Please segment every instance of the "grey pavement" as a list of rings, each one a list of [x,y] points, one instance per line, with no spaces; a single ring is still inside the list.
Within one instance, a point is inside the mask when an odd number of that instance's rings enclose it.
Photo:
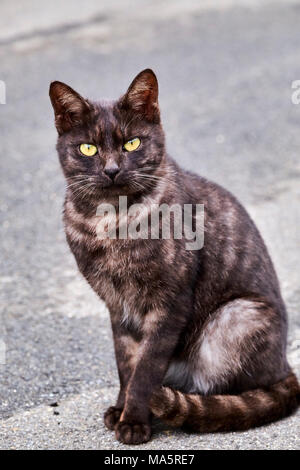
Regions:
[[[143,68],[152,67],[160,81],[160,100],[169,151],[180,164],[216,181],[232,191],[245,205],[263,234],[276,266],[289,314],[289,360],[300,378],[299,198],[300,194],[300,106],[291,103],[292,81],[300,79],[300,1],[277,2],[269,0],[171,1],[90,1],[40,2],[32,0],[14,2],[2,0],[0,7],[0,79],[6,82],[7,103],[0,106],[0,223],[1,245],[0,304],[0,337],[6,346],[6,363],[0,366],[0,449],[125,449],[102,424],[102,413],[116,398],[118,384],[108,312],[80,275],[65,241],[61,219],[64,183],[55,150],[56,135],[48,93],[49,82],[53,80],[65,81],[85,96],[114,98],[123,93],[134,76]],[[298,414],[272,425],[242,433],[212,434],[187,434],[169,429],[157,423],[152,441],[136,448],[157,449],[299,449],[299,411]]]

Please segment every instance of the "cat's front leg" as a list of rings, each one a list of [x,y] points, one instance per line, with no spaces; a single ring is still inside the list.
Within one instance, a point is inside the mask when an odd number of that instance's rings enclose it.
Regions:
[[[123,443],[128,444],[136,444],[147,442],[151,436],[151,424],[150,420],[151,416],[149,402],[154,390],[161,386],[171,358],[178,341],[180,334],[185,326],[189,312],[181,312],[181,315],[173,311],[160,310],[149,312],[146,317],[143,327],[143,338],[139,347],[137,361],[126,390],[125,405],[119,421],[115,428],[116,434],[116,438]]]
[[[137,355],[138,342],[134,340],[125,327],[121,324],[119,315],[111,315],[112,329],[113,333],[115,353],[120,383],[120,389],[117,401],[115,405],[108,408],[104,415],[104,423],[108,429],[113,430],[119,421],[121,415],[124,407],[126,390],[128,383],[134,367]]]

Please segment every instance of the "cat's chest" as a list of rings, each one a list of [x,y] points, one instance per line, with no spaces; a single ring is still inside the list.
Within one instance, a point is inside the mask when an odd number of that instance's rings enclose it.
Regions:
[[[158,257],[156,252],[158,248],[157,244],[152,244],[151,240],[136,240],[100,239],[97,233],[97,225],[100,220],[98,216],[86,218],[74,211],[71,206],[66,205],[64,221],[68,243],[75,257],[80,270],[94,290],[109,304],[119,306],[124,312],[124,318],[128,318],[129,312],[133,311],[136,305],[140,305],[140,310],[145,309],[151,298],[155,287],[155,279],[159,279],[158,272],[161,268],[157,261]]]

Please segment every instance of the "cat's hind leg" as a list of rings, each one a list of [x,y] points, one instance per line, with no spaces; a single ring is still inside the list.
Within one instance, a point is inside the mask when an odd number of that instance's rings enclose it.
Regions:
[[[296,378],[291,372],[285,357],[285,320],[263,299],[240,298],[229,302],[218,309],[205,324],[200,335],[193,345],[187,360],[171,363],[164,382],[173,388],[163,387],[154,394],[151,401],[151,411],[170,425],[177,426],[185,425],[196,431],[206,432],[245,429],[274,421],[288,415],[297,408],[300,395],[300,389]]]
[[[289,369],[285,358],[285,321],[275,310],[262,299],[239,298],[224,304],[209,317],[199,333],[194,333],[194,339],[185,360],[172,361],[164,381],[165,384],[186,392],[208,394],[219,392],[226,393],[234,386],[241,390],[275,383],[287,375]]]
[[[191,351],[190,360],[193,377],[192,383],[195,391],[203,393],[227,392],[233,387],[240,391],[261,386],[266,386],[277,382],[287,375],[289,369],[286,359],[285,345],[286,329],[285,317],[275,310],[265,300],[258,298],[240,298],[229,302],[218,309],[205,324],[199,337]]]

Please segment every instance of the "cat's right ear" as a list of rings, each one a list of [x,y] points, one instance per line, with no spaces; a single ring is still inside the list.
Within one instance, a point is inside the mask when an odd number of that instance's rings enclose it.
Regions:
[[[59,81],[55,81],[50,84],[49,93],[55,115],[55,124],[59,135],[70,130],[75,126],[81,123],[90,110],[90,106],[88,102],[69,86]]]

